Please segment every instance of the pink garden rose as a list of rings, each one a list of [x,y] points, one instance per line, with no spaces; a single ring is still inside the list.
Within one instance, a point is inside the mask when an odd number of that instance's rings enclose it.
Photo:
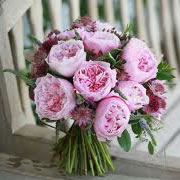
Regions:
[[[117,86],[118,89],[124,94],[127,99],[127,104],[128,104],[130,109],[132,110],[130,111],[134,111],[143,107],[143,106],[148,104],[149,102],[149,98],[146,94],[146,89],[140,84],[136,82],[132,81],[119,81],[118,85]]]
[[[97,31],[93,33],[91,33],[87,32],[84,38],[84,44],[86,49],[92,52],[97,55],[99,54],[103,54],[110,51],[115,48],[120,48],[121,46],[121,44],[119,38],[114,34],[109,32],[105,32]]]
[[[129,109],[127,105],[120,97],[114,97],[109,97],[104,99],[99,103],[97,108],[96,111],[96,115],[94,125],[94,129],[96,133],[97,138],[101,141],[110,140],[118,136],[121,136],[122,132],[127,128],[129,119],[130,119],[130,113]]]
[[[156,77],[157,69],[157,61],[154,55],[144,42],[136,38],[131,38],[123,50],[122,59],[126,60],[126,62],[124,66],[125,72],[127,72],[130,77],[129,80],[135,81],[141,83],[147,82],[147,81]]]
[[[73,79],[74,85],[77,91],[86,99],[92,101],[98,101],[106,96],[115,85],[116,83],[116,71],[111,69],[109,63],[98,61],[89,61],[82,64],[82,65],[74,75]]]
[[[61,41],[59,44],[52,47],[48,57],[46,60],[47,64],[49,65],[51,69],[62,75],[66,77],[71,77],[80,66],[86,59],[86,55],[82,41],[78,40],[77,41],[73,39],[71,40],[65,41]]]
[[[59,34],[58,37],[60,40],[69,40],[74,38],[75,36],[75,31],[73,30],[66,30],[68,31],[64,31]]]
[[[164,84],[161,82],[163,81],[155,80],[153,81],[152,81],[150,86],[148,90],[147,89],[147,94],[149,97],[149,104],[145,106],[143,110],[148,114],[152,115],[153,116],[158,119],[161,119],[162,115],[165,113],[166,109],[166,104],[167,106],[166,99],[166,93]]]
[[[59,78],[57,78],[49,74],[45,76],[37,79],[36,82],[36,87],[34,90],[34,98],[36,106],[36,112],[41,119],[43,118],[47,118],[51,120],[59,120],[63,118],[69,118],[73,109],[75,108],[75,104],[76,104],[74,96],[74,91],[73,87],[69,81]]]

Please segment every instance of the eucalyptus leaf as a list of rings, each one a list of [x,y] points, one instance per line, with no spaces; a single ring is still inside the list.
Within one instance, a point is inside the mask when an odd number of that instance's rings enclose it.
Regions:
[[[117,138],[118,142],[124,151],[127,152],[130,150],[131,146],[131,140],[130,135],[127,130],[124,130],[121,136],[122,137],[119,137]]]
[[[131,128],[132,126],[132,132],[133,130],[134,134],[139,135],[142,133],[142,129],[139,123],[135,123],[137,124],[132,124]]]

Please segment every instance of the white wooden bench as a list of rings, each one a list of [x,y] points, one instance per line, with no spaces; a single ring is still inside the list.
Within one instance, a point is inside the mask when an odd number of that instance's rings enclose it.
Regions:
[[[121,159],[117,161],[118,171],[126,174],[139,176],[137,174],[145,176],[150,172],[149,177],[161,177],[166,171],[171,174],[180,171],[180,110],[180,83],[179,79],[180,61],[180,0],[171,0],[147,0],[145,5],[143,0],[120,0],[116,2],[119,7],[119,11],[121,18],[121,22],[123,29],[130,21],[130,1],[133,6],[135,14],[134,14],[137,30],[137,35],[148,42],[158,56],[164,51],[168,60],[171,65],[177,68],[176,74],[177,78],[176,82],[177,86],[169,91],[169,105],[167,114],[165,118],[165,127],[157,136],[159,145],[157,149],[158,154],[152,157],[147,154],[147,149],[144,144],[140,144],[134,140],[134,147],[131,153],[124,153],[117,146],[112,146],[112,154]],[[32,113],[26,85],[11,74],[3,74],[0,71],[0,151],[9,154],[13,154],[20,157],[46,161],[52,156],[50,152],[54,137],[54,133],[51,129],[37,126]],[[42,0],[0,0],[0,70],[7,68],[15,69],[19,70],[25,68],[25,63],[23,51],[24,44],[23,35],[23,23],[22,18],[24,14],[27,14],[31,29],[31,33],[41,40],[44,39],[42,11]],[[51,23],[52,29],[58,29],[62,30],[62,23],[66,18],[60,16],[60,12],[62,8],[62,0],[48,0]],[[80,16],[80,4],[79,0],[68,0],[70,12],[70,23]],[[115,18],[113,12],[113,0],[104,0],[105,20],[114,23]],[[98,19],[98,0],[87,0],[88,15],[94,19]],[[156,170],[155,176],[152,172]],[[166,156],[163,155],[166,151]],[[162,50],[162,43],[164,48]],[[174,40],[175,36],[176,44]]]

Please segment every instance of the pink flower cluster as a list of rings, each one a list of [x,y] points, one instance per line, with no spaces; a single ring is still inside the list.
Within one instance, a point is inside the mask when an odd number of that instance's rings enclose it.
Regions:
[[[112,140],[114,137],[121,136],[122,132],[127,128],[131,113],[140,110],[157,118],[159,118],[165,113],[166,105],[165,88],[161,81],[156,80],[157,68],[157,63],[156,58],[152,52],[143,41],[136,38],[132,38],[125,43],[121,40],[117,34],[117,30],[111,25],[107,23],[102,23],[98,21],[92,21],[89,17],[85,17],[73,23],[72,28],[63,32],[55,31],[50,33],[36,53],[35,63],[33,67],[34,76],[36,79],[36,87],[34,90],[35,97],[36,111],[40,118],[47,118],[51,120],[57,120],[71,118],[75,119],[75,123],[81,127],[85,127],[92,124],[99,140],[103,141],[108,140]],[[102,56],[116,49],[120,49],[121,53],[119,57],[119,62],[122,58],[126,62],[120,68],[116,67],[107,59],[102,60]],[[83,98],[84,103],[77,103],[77,94]],[[92,54],[93,58],[89,58],[89,54]]]

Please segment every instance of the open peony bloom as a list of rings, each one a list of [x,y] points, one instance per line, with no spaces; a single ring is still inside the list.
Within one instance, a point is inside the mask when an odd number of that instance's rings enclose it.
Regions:
[[[120,48],[121,44],[119,38],[114,34],[109,32],[105,32],[97,31],[93,33],[86,32],[84,39],[84,44],[86,49],[92,52],[97,55],[99,54],[103,54],[110,51],[115,48]]]
[[[148,114],[152,115],[153,116],[158,119],[161,119],[162,115],[165,113],[166,109],[166,100],[165,91],[165,87],[161,81],[157,80],[153,81],[152,81],[150,86],[148,90],[147,89],[147,94],[149,97],[149,104],[145,106],[143,110]]]
[[[91,109],[87,107],[79,106],[81,107],[76,107],[73,111],[72,113],[72,117],[75,121],[76,124],[83,128],[84,127],[85,127],[89,124],[93,123],[94,117],[94,111]]]
[[[98,101],[105,97],[115,85],[116,83],[116,71],[111,69],[109,63],[98,61],[88,61],[81,65],[81,67],[75,73],[73,79],[74,85],[77,91],[86,99],[90,101]]]
[[[119,97],[110,97],[103,99],[98,105],[98,106],[96,110],[96,115],[94,125],[94,127],[98,140],[103,141],[107,140],[111,140],[116,137],[119,136],[121,136],[122,132],[127,128],[129,119],[130,117],[130,112],[128,107],[126,103]]]
[[[52,47],[48,57],[46,60],[47,64],[49,65],[51,69],[62,75],[66,77],[71,77],[80,66],[86,59],[86,55],[82,41],[78,40],[77,41],[73,39],[71,40],[65,41],[61,41],[60,44],[56,45],[55,45]]]
[[[135,81],[141,83],[147,82],[147,81],[156,77],[157,69],[157,63],[156,59],[154,55],[144,42],[136,38],[131,38],[123,50],[122,57],[122,59],[126,60],[126,62],[124,66],[125,72],[127,72],[130,77],[129,80]]]
[[[131,110],[132,111],[142,108],[143,106],[148,104],[149,102],[149,98],[146,94],[146,89],[140,84],[136,82],[132,81],[119,81],[119,82],[117,86],[118,89],[124,94],[127,99],[127,103],[129,106],[129,107]]]
[[[38,114],[39,118],[47,118],[51,120],[59,120],[63,118],[67,118],[71,116],[71,113],[75,106],[76,102],[75,102],[73,85],[72,87],[71,83],[66,80],[59,78],[57,78],[49,74],[45,76],[37,79],[36,82],[36,88],[34,89],[36,109],[36,113]]]

